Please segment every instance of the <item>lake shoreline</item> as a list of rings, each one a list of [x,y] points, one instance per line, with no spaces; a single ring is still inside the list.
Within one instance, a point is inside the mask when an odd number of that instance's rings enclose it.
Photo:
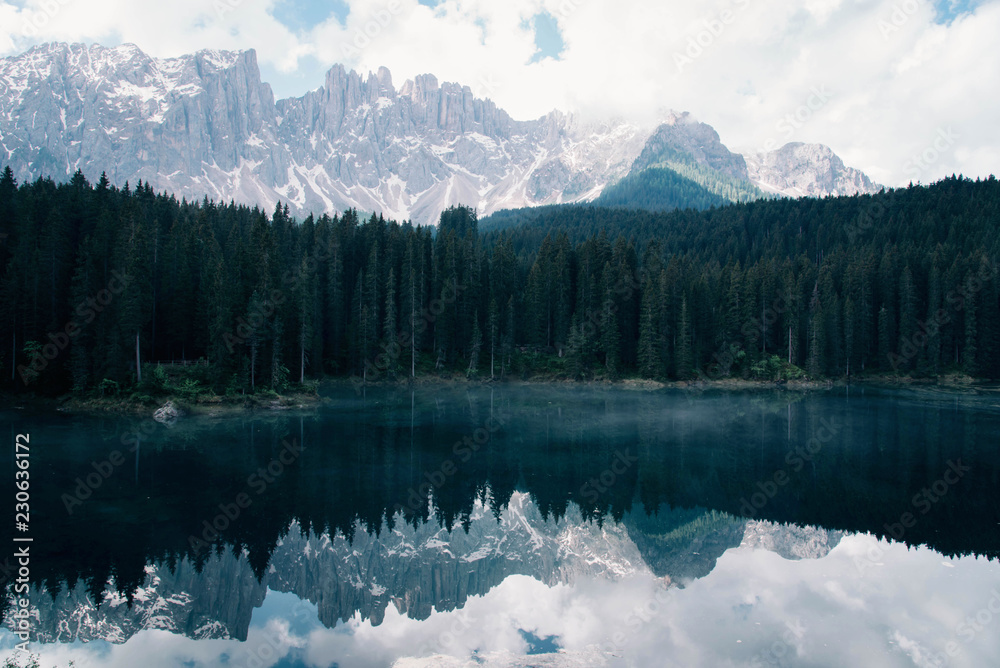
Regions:
[[[681,381],[661,381],[639,378],[578,380],[546,377],[512,378],[468,378],[461,376],[420,376],[415,379],[405,378],[370,381],[363,383],[357,378],[329,377],[320,380],[312,389],[281,394],[273,393],[238,396],[202,395],[193,399],[173,394],[156,397],[152,402],[120,397],[78,397],[70,395],[55,398],[4,393],[0,401],[12,409],[47,409],[70,414],[99,415],[113,414],[150,416],[161,407],[170,404],[177,408],[181,416],[222,417],[239,413],[271,412],[315,408],[327,401],[319,390],[323,388],[353,388],[359,395],[363,389],[441,387],[572,387],[650,392],[665,389],[735,391],[758,390],[778,390],[802,392],[827,390],[852,386],[897,389],[947,390],[968,393],[1000,393],[998,385],[961,375],[953,374],[934,378],[917,379],[913,378],[875,375],[842,379],[767,381],[734,378]]]
[[[284,394],[252,395],[232,397],[216,395],[203,395],[193,399],[173,394],[158,396],[152,402],[120,397],[79,397],[68,395],[53,398],[34,395],[0,395],[0,401],[9,408],[17,409],[50,410],[73,415],[115,415],[152,417],[155,412],[168,405],[175,407],[179,417],[195,416],[222,417],[242,413],[273,412],[312,408],[322,404],[325,399],[316,393],[303,391]]]
[[[684,381],[662,381],[638,378],[577,380],[539,376],[526,378],[467,378],[463,376],[419,376],[415,379],[403,378],[370,381],[362,384],[358,378],[333,377],[322,380],[323,386],[351,387],[360,392],[362,388],[455,387],[573,387],[619,389],[637,391],[655,391],[664,389],[742,391],[756,390],[819,391],[853,386],[868,387],[949,390],[972,392],[999,392],[1000,388],[997,384],[959,374],[949,374],[934,378],[918,378],[875,375],[836,379],[767,381],[737,378],[699,379]]]

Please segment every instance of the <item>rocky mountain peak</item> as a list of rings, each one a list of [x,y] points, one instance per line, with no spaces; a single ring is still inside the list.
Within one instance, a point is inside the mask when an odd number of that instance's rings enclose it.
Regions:
[[[475,206],[483,216],[499,209],[595,200],[607,185],[619,180],[635,168],[672,161],[712,169],[739,180],[749,179],[743,157],[729,152],[714,129],[684,113],[671,113],[658,127],[617,120],[590,122],[557,111],[532,121],[516,121],[491,101],[475,97],[468,86],[440,81],[432,74],[417,75],[396,90],[387,67],[365,75],[334,64],[320,87],[299,97],[275,101],[270,85],[262,81],[255,51],[203,51],[174,58],[153,58],[131,43],[113,48],[80,44],[46,44],[0,61],[0,163],[11,166],[19,180],[68,179],[78,168],[93,182],[105,171],[116,186],[142,179],[156,189],[192,199],[236,200],[271,210],[281,200],[300,216],[354,209],[432,225],[444,208],[459,204]],[[871,181],[830,155],[815,151],[799,160],[794,151],[760,158],[753,175],[776,192],[865,189]]]
[[[659,126],[647,142],[645,147],[633,167],[633,171],[656,165],[693,161],[735,179],[744,181],[748,180],[747,167],[743,156],[733,153],[723,144],[719,135],[711,126],[695,120],[687,111],[679,114],[673,113]]]
[[[791,142],[771,152],[751,154],[746,157],[750,179],[763,190],[792,197],[863,194],[877,192],[882,188],[860,171],[845,165],[841,158],[825,145]]]

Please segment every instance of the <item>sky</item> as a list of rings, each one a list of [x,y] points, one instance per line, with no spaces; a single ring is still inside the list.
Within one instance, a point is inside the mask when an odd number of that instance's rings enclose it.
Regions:
[[[1000,649],[1000,588],[996,563],[979,558],[948,559],[929,549],[879,541],[871,535],[848,535],[824,558],[789,561],[770,551],[741,547],[726,551],[708,576],[688,583],[684,589],[669,587],[647,570],[617,581],[580,576],[575,583],[549,586],[527,575],[512,575],[483,596],[471,596],[460,610],[433,610],[426,620],[411,619],[389,604],[381,625],[357,616],[330,629],[320,624],[316,606],[292,594],[268,591],[263,605],[254,611],[247,641],[193,639],[161,630],[145,629],[118,646],[101,641],[31,645],[44,666],[74,664],[80,666],[166,668],[179,665],[260,668],[335,668],[338,664],[358,668],[471,668],[481,661],[459,659],[473,654],[496,665],[509,665],[503,659],[541,648],[533,639],[546,639],[572,654],[561,665],[773,666],[792,665],[940,668],[970,668],[993,665]],[[0,632],[0,654],[17,640],[4,628]],[[400,659],[437,654],[438,660]],[[620,660],[601,663],[610,656]]]
[[[111,46],[131,42],[155,57],[177,56],[203,49],[256,49],[262,74],[279,98],[300,95],[323,84],[324,74],[335,62],[364,73],[388,66],[396,86],[422,72],[467,85],[479,96],[492,99],[516,119],[532,119],[559,108],[596,120],[622,118],[647,123],[662,119],[669,110],[686,111],[715,128],[729,148],[748,153],[797,141],[826,143],[846,161],[887,186],[932,182],[953,173],[983,178],[1000,170],[1000,51],[994,44],[1000,29],[1000,0],[709,0],[701,2],[616,0],[176,0],[167,4],[117,0],[0,0],[0,56],[13,55],[45,41],[77,41]]]

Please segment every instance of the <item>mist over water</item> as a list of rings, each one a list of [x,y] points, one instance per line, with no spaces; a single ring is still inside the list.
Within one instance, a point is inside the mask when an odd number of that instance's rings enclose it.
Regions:
[[[251,665],[393,665],[465,665],[474,658],[521,666],[513,657],[562,651],[561,665],[647,665],[669,655],[676,665],[844,665],[876,652],[884,665],[985,665],[1000,654],[989,592],[1000,585],[1000,403],[993,395],[848,388],[809,392],[664,390],[652,392],[593,387],[531,386],[351,390],[333,386],[325,406],[309,411],[183,419],[170,427],[149,420],[4,411],[0,417],[11,434],[30,432],[33,445],[32,605],[37,612],[34,652],[117,666],[160,642],[154,665]],[[0,647],[12,648],[17,638],[5,630]],[[433,663],[440,654],[460,663]]]

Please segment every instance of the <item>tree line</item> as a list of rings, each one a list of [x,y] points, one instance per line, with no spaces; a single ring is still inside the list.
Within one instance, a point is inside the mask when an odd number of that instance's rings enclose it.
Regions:
[[[295,221],[281,203],[271,212],[235,203],[190,202],[154,192],[147,182],[116,188],[104,177],[92,185],[79,172],[66,184],[44,179],[18,185],[8,167],[0,177],[0,362],[6,387],[45,393],[103,391],[148,384],[160,361],[204,360],[204,382],[221,392],[281,391],[291,383],[340,374],[366,381],[438,373],[497,378],[538,373],[576,378],[637,376],[660,379],[738,376],[771,379],[807,374],[815,379],[884,371],[929,376],[957,370],[976,377],[1000,378],[1000,298],[997,287],[1000,199],[998,181],[951,177],[936,184],[852,197],[765,201],[667,213],[575,206],[509,213],[481,222],[468,206],[445,210],[436,229],[352,211]]]

